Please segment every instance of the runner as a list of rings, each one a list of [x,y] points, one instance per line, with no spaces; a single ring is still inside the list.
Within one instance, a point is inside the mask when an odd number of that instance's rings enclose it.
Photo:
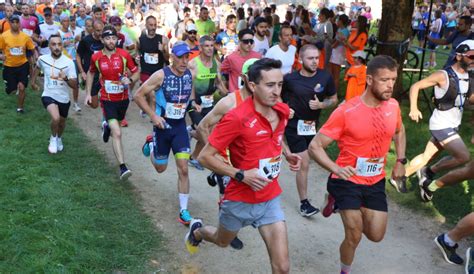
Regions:
[[[48,44],[50,36],[58,33],[60,27],[56,24],[54,22],[52,16],[52,9],[48,7],[47,6],[44,10],[44,15],[45,21],[44,23],[39,25],[40,30],[40,34],[39,53],[41,55],[47,55],[51,53],[50,48]],[[61,47],[62,49],[62,45],[61,43]]]
[[[58,33],[62,39],[63,49],[63,54],[67,57],[73,60],[73,62],[76,62],[76,55],[77,57],[76,48],[76,37],[70,29],[70,18],[67,14],[63,13],[60,17],[60,21],[61,27],[58,31]],[[73,110],[77,112],[82,111],[78,103],[79,90],[78,86],[74,86],[76,87],[72,87],[73,95]]]
[[[285,130],[285,137],[289,148],[291,152],[299,155],[302,160],[300,169],[296,174],[296,184],[300,200],[300,214],[305,217],[309,217],[319,212],[319,209],[312,206],[307,197],[308,176],[310,159],[307,150],[310,143],[316,133],[319,123],[319,117],[322,109],[329,108],[337,103],[337,96],[335,88],[334,81],[331,76],[326,70],[318,69],[320,52],[314,45],[309,44],[302,47],[299,52],[299,57],[302,64],[302,70],[285,75],[282,96],[283,101],[289,105],[290,109],[290,119]]]
[[[188,46],[191,50],[191,52],[189,57],[190,61],[199,55],[199,44],[197,38],[197,30],[195,24],[189,22],[186,26],[186,38],[184,41]]]
[[[267,38],[268,32],[268,24],[266,20],[262,17],[258,17],[255,21],[255,28],[254,26],[255,35],[253,39],[254,41],[254,50],[264,56],[269,49],[270,47],[270,43],[268,37]]]
[[[137,44],[137,46],[139,53],[139,60],[141,68],[140,76],[140,80],[142,84],[148,80],[153,73],[163,68],[169,61],[169,54],[168,41],[167,37],[161,35],[156,33],[157,21],[154,16],[147,16],[145,23],[146,31],[142,33]],[[150,107],[154,108],[154,98],[151,93],[146,99]]]
[[[14,9],[12,8],[14,7],[9,4],[8,3],[5,7],[5,18],[1,20],[0,21],[0,34],[5,32],[9,30],[10,28],[10,19],[13,14]]]
[[[61,138],[65,128],[70,104],[69,89],[77,87],[77,76],[75,66],[71,59],[62,54],[63,48],[62,39],[58,34],[54,34],[49,37],[48,44],[50,49],[50,53],[39,57],[31,79],[32,83],[32,88],[37,91],[39,90],[36,80],[40,70],[44,72],[44,90],[42,94],[42,103],[50,115],[51,119],[51,135],[48,147],[49,153],[54,154],[63,150],[64,146]]]
[[[272,47],[266,52],[265,57],[280,60],[282,63],[282,72],[285,76],[285,74],[291,73],[294,62],[296,51],[297,50],[295,46],[291,45],[292,33],[292,28],[288,25],[282,25],[279,35],[280,40],[278,44]]]
[[[398,66],[395,60],[388,56],[380,55],[375,57],[369,62],[367,70],[367,88],[364,95],[355,97],[341,105],[333,112],[309,146],[309,155],[320,165],[331,172],[327,187],[328,191],[335,199],[336,205],[339,209],[345,232],[345,238],[340,247],[341,273],[350,273],[355,253],[363,234],[370,240],[374,242],[380,242],[384,236],[387,224],[387,204],[385,190],[385,170],[386,156],[389,150],[392,139],[394,140],[396,154],[398,159],[392,173],[392,177],[399,178],[403,176],[405,172],[404,165],[400,163],[400,159],[405,159],[405,133],[401,118],[401,112],[397,101],[391,98],[397,75]],[[337,141],[340,152],[336,162],[330,159],[325,150],[333,141]]]
[[[16,90],[18,90],[18,94],[17,113],[24,114],[24,103],[26,96],[25,90],[28,84],[28,79],[31,67],[29,64],[35,64],[34,56],[32,52],[35,48],[31,38],[20,30],[20,18],[17,14],[10,17],[10,30],[3,33],[0,37],[0,60],[2,60],[4,65],[3,72],[3,77],[5,84],[5,93],[10,94]]]
[[[151,118],[153,125],[153,136],[149,134],[143,147],[143,152],[145,156],[150,157],[152,164],[158,173],[162,173],[167,169],[169,153],[172,148],[175,157],[178,174],[178,186],[180,210],[178,220],[180,223],[187,225],[191,222],[192,218],[188,210],[189,188],[188,162],[190,154],[190,144],[188,134],[186,127],[185,114],[187,106],[190,102],[197,111],[200,111],[200,106],[194,103],[193,75],[187,67],[189,58],[190,48],[183,42],[177,42],[172,49],[172,64],[154,73],[136,92],[134,99],[138,106]],[[156,109],[151,108],[145,98],[153,93],[155,93],[156,101]]]
[[[38,37],[39,33],[37,28],[39,25],[38,19],[35,17],[30,15],[30,8],[27,3],[23,4],[22,3],[21,10],[22,14],[20,18],[20,23],[22,32],[23,32],[33,39],[34,42],[39,42]]]
[[[278,183],[278,177],[280,172],[282,150],[292,170],[299,170],[300,160],[299,156],[289,153],[283,141],[284,130],[289,114],[289,109],[287,105],[279,102],[283,76],[281,72],[281,61],[265,58],[255,62],[248,70],[249,86],[254,96],[248,98],[238,107],[227,113],[214,129],[209,138],[209,142],[200,154],[199,159],[202,164],[217,173],[233,177],[225,191],[219,214],[219,228],[208,226],[202,227],[202,221],[198,219],[193,220],[185,239],[187,249],[191,253],[196,252],[202,240],[210,242],[222,247],[228,246],[242,228],[251,225],[258,229],[267,247],[273,273],[289,273],[289,264],[287,232],[284,214],[280,206],[281,194],[281,189]],[[218,155],[220,151],[229,148],[232,166],[223,162]]]
[[[241,77],[244,84],[242,88],[229,94],[217,102],[217,103],[212,109],[200,122],[197,129],[197,139],[203,143],[207,143],[208,138],[212,129],[221,119],[226,113],[240,105],[246,98],[250,96],[250,92],[248,86],[248,76],[247,78],[248,68],[259,59],[254,58],[246,61],[243,66],[242,71],[242,75]],[[230,180],[230,176],[224,176],[211,172],[211,174],[206,178],[210,186],[218,186],[220,195],[224,195],[225,188]],[[235,249],[243,249],[243,242],[236,236],[229,245]],[[228,157],[227,149],[221,152],[221,155],[225,163],[230,164]]]
[[[199,36],[207,35],[211,35],[212,36],[216,33],[216,29],[215,24],[210,18],[209,20],[209,12],[207,8],[207,7],[202,6],[200,9],[199,15],[199,19],[195,21],[196,26],[197,28],[197,32]]]
[[[222,96],[228,93],[228,92],[220,77],[220,65],[214,56],[214,39],[211,37],[206,35],[201,37],[199,41],[200,47],[200,55],[189,62],[188,67],[195,76],[194,84],[195,92],[195,103],[200,106],[202,112],[198,112],[193,108],[191,108],[188,113],[192,123],[192,128],[195,129],[203,118],[211,111],[214,105],[214,93],[218,90]],[[200,170],[205,170],[196,159],[206,142],[202,142],[199,138],[197,142],[194,150],[190,157],[189,164]]]
[[[95,21],[93,24],[93,33],[82,38],[78,45],[77,52],[77,62],[79,74],[80,74],[83,81],[86,81],[91,62],[91,56],[96,53],[103,49],[103,44],[101,40],[102,30],[103,32],[104,24],[100,21]],[[99,74],[95,74],[95,77],[92,85],[91,96],[92,97],[90,102],[85,101],[85,103],[95,109],[99,106],[98,94],[101,87],[99,80]]]
[[[425,89],[434,86],[435,104],[435,108],[429,122],[429,128],[432,136],[427,145],[423,154],[418,155],[412,160],[407,168],[406,177],[410,176],[417,171],[419,182],[421,199],[425,202],[431,201],[434,192],[441,186],[433,181],[434,175],[440,171],[452,169],[468,162],[470,158],[469,151],[465,144],[458,133],[458,128],[461,124],[464,107],[466,102],[473,104],[474,100],[473,88],[474,86],[474,76],[468,70],[474,68],[474,40],[466,40],[458,45],[456,49],[455,63],[446,69],[435,72],[426,78],[414,84],[410,90],[410,118],[416,122],[422,119],[422,115],[417,106],[418,94],[420,89]],[[450,156],[444,157],[434,164],[430,166],[425,166],[430,160],[436,157],[441,150],[446,150]]]
[[[226,19],[226,30],[219,33],[216,38],[216,47],[223,59],[229,55],[234,52],[237,48],[239,40],[238,35],[236,31],[237,20],[235,14],[229,14]]]
[[[227,75],[228,75],[228,90],[231,92],[237,90],[241,85],[241,81],[240,77],[242,69],[243,64],[248,60],[252,58],[260,59],[262,55],[252,50],[254,42],[253,38],[254,34],[252,30],[246,29],[243,30],[238,33],[239,43],[239,47],[236,51],[225,58],[221,66],[221,73]]]
[[[112,26],[105,26],[101,35],[104,48],[100,51],[92,55],[89,71],[87,73],[86,89],[87,93],[86,100],[87,105],[92,103],[92,97],[91,93],[95,74],[100,74],[100,82],[101,86],[100,93],[100,102],[103,114],[105,120],[102,124],[104,142],[108,142],[109,137],[112,136],[113,146],[114,152],[120,165],[120,179],[125,180],[132,175],[130,170],[126,167],[124,157],[121,139],[121,131],[119,123],[125,116],[129,103],[128,90],[128,85],[138,80],[139,76],[138,68],[130,55],[125,50],[115,47],[118,39],[116,29]],[[126,74],[128,69],[133,75],[129,78]]]

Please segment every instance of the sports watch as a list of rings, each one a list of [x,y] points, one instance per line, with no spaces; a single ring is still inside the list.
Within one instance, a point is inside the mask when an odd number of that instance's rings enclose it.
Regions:
[[[239,181],[237,182],[242,182],[244,178],[244,170],[240,170],[235,174],[234,178],[235,176],[235,180]]]
[[[398,162],[404,165],[408,163],[408,160],[405,158],[399,158],[401,159],[397,159],[397,163]]]

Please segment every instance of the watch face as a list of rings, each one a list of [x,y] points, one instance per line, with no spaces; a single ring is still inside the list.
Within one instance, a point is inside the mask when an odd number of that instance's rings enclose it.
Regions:
[[[406,158],[402,159],[399,159],[398,161],[403,164],[407,164],[407,162],[408,162]]]
[[[241,182],[244,178],[243,172],[241,171],[240,171],[236,173],[235,178],[237,181]]]

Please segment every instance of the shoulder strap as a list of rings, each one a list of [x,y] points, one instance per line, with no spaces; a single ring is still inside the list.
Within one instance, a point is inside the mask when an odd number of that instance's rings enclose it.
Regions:
[[[242,102],[243,101],[240,89],[238,89],[234,92],[236,99],[236,107],[238,107]]]

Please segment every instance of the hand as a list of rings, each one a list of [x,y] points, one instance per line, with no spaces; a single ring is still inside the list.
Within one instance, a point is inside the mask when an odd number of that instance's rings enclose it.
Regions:
[[[86,82],[87,77],[87,73],[83,71],[84,72],[80,72],[82,73],[80,74],[84,82],[85,80]]]
[[[351,177],[356,174],[356,170],[354,167],[350,166],[345,166],[347,167],[338,167],[337,170],[333,171],[333,173],[342,179],[347,180]]]
[[[135,62],[138,64],[140,64],[140,55],[137,54],[135,57]]]
[[[193,101],[193,104],[192,104],[196,112],[201,113],[202,109],[201,105],[197,104]]]
[[[120,80],[123,85],[127,85],[131,84],[131,82],[129,78],[127,77],[121,77],[121,78]]]
[[[31,88],[35,91],[39,91],[39,87],[36,83],[32,83],[31,86]]]
[[[288,154],[285,157],[289,165],[290,170],[293,171],[299,171],[301,166],[301,161],[302,159],[299,155],[292,153]]]
[[[392,178],[396,180],[398,180],[405,176],[405,166],[401,163],[397,161],[392,171]]]
[[[295,112],[291,107],[290,110],[289,119],[292,119],[294,116]]]
[[[92,99],[91,95],[86,95],[84,102],[85,105],[89,105],[89,107],[92,103]]]
[[[64,71],[60,70],[59,74],[58,75],[58,79],[63,80],[67,79],[66,78],[66,73],[65,75]]]
[[[152,120],[153,125],[161,129],[165,129],[165,123],[166,123],[165,119],[155,114],[151,118],[151,122]]]
[[[250,186],[253,191],[259,191],[266,187],[272,180],[269,179],[261,176],[258,174],[258,170],[259,169],[255,168],[253,169],[244,171],[244,179],[242,182]]]
[[[317,97],[317,95],[315,95],[315,99],[309,101],[309,105],[310,109],[314,110],[321,109],[323,108],[323,104],[321,103]]]
[[[410,111],[409,116],[412,120],[418,123],[422,118],[422,114],[418,109],[414,109]]]

